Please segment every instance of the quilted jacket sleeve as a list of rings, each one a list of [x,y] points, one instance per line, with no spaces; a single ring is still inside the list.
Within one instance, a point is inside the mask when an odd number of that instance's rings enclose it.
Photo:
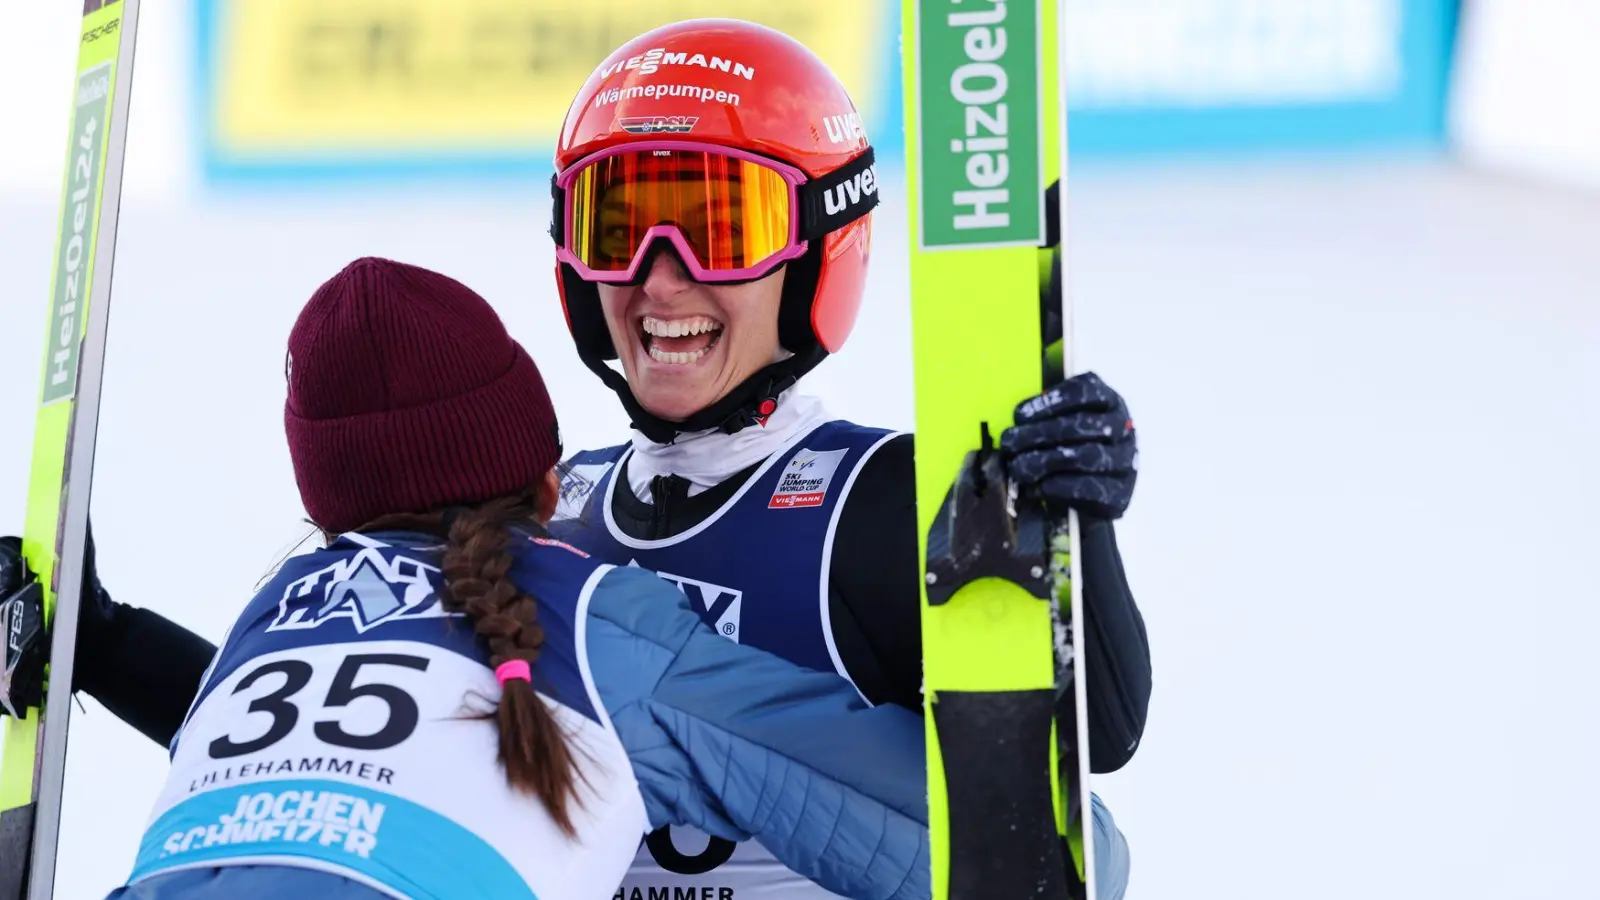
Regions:
[[[799,667],[763,651],[735,644],[706,627],[677,590],[644,569],[617,568],[604,576],[588,602],[586,649],[595,686],[629,755],[654,828],[671,824],[689,825],[730,840],[758,840],[782,863],[834,893],[871,900],[920,900],[930,895],[923,721],[903,707],[868,707],[844,678]]]

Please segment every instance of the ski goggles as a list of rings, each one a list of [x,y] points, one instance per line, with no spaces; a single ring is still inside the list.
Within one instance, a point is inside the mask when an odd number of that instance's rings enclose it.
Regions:
[[[556,243],[558,261],[572,267],[584,281],[621,284],[638,282],[651,247],[662,238],[674,247],[692,278],[699,282],[722,283],[760,279],[785,262],[802,257],[813,241],[867,214],[879,201],[872,149],[820,179],[811,179],[796,167],[746,151],[695,142],[658,141],[612,148],[581,159],[551,181],[554,201],[551,234]]]

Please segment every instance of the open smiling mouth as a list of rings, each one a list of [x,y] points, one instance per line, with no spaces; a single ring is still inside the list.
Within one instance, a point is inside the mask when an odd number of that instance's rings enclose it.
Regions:
[[[710,352],[720,341],[723,331],[723,325],[706,316],[698,316],[669,320],[645,316],[639,321],[639,331],[642,344],[649,355],[658,362],[676,365],[685,365],[698,361]]]

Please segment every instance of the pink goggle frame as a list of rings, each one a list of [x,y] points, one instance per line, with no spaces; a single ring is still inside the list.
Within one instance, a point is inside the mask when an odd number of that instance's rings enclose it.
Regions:
[[[808,181],[808,176],[800,169],[774,159],[734,148],[696,141],[649,141],[613,147],[582,158],[574,163],[554,180],[563,227],[556,251],[558,262],[571,266],[584,281],[619,284],[634,283],[651,246],[660,237],[671,243],[689,274],[696,281],[704,283],[724,283],[754,280],[763,277],[785,262],[799,258],[808,250],[808,243],[799,236],[801,211],[800,186]],[[782,249],[751,265],[735,269],[711,269],[701,264],[681,228],[671,224],[655,224],[642,235],[628,267],[622,270],[597,270],[583,263],[570,248],[573,232],[573,205],[570,192],[571,185],[585,169],[610,157],[626,154],[648,153],[654,151],[676,151],[703,152],[755,163],[780,175],[788,186],[789,218],[789,238]]]

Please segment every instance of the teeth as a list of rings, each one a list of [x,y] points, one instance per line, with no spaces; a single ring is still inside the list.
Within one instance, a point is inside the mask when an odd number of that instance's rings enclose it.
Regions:
[[[649,355],[656,361],[668,364],[685,365],[695,362],[711,351],[711,345],[692,352],[668,352],[652,346],[648,350]]]
[[[648,334],[659,337],[685,337],[720,330],[722,326],[714,320],[704,316],[669,321],[647,316],[642,321],[643,330]]]

